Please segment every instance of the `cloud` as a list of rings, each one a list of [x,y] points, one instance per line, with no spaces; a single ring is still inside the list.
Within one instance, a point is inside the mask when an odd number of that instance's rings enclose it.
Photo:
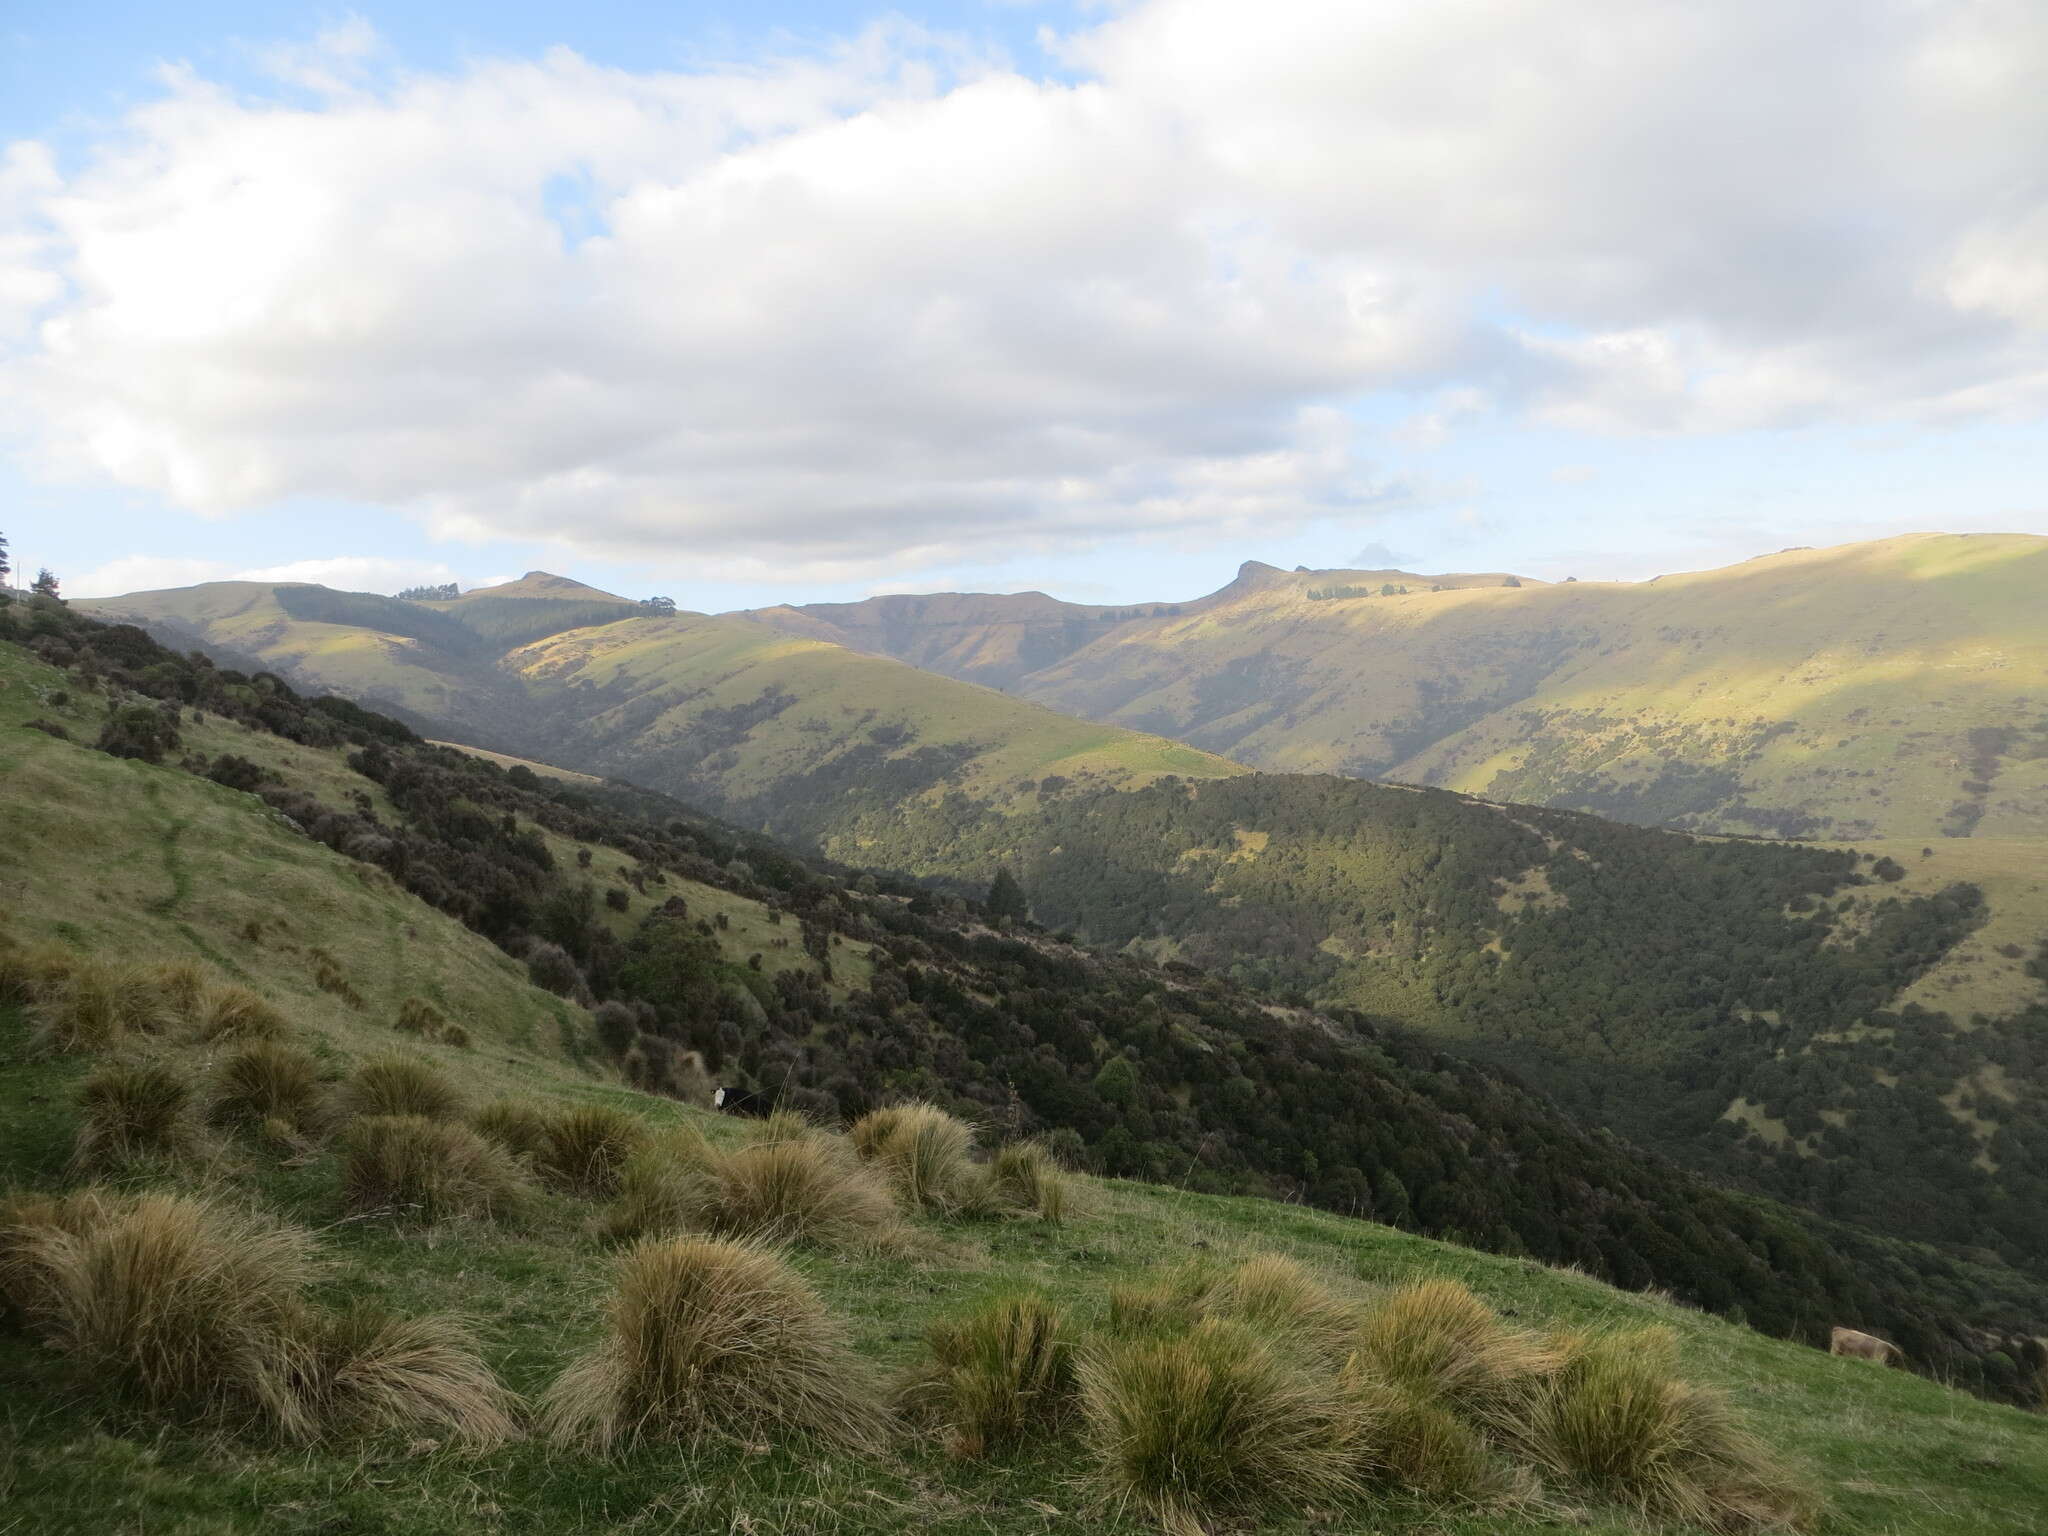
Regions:
[[[244,94],[181,70],[67,174],[33,143],[0,161],[0,403],[47,472],[139,487],[213,516],[315,495],[405,510],[440,538],[553,542],[572,556],[717,575],[845,580],[1139,537],[1192,541],[1279,531],[1390,497],[1350,410],[1385,389],[1433,401],[1392,446],[1427,444],[1479,407],[1577,432],[1723,432],[1827,421],[2027,414],[2048,405],[2048,95],[2048,12],[2026,0],[1608,0],[1282,1],[1250,29],[1236,0],[1142,0],[1051,41],[1064,72],[1042,79],[898,21],[813,54],[672,71],[606,69],[565,52],[403,73],[359,20],[269,57],[277,94]]]
[[[1366,544],[1353,554],[1347,562],[1347,568],[1363,570],[1396,570],[1405,568],[1419,556],[1397,550],[1382,542],[1375,541]]]
[[[141,555],[113,560],[64,583],[68,597],[105,597],[191,585],[202,582],[231,580],[276,583],[312,583],[342,590],[393,593],[410,586],[441,584],[458,579],[452,568],[436,562],[360,557],[306,560],[264,567],[239,568],[232,563],[214,560]]]

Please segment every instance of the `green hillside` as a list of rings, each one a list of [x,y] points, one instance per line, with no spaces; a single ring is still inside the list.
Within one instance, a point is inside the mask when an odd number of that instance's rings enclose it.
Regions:
[[[1753,1304],[1900,1333],[1927,1368],[1966,1270],[1877,1244],[1848,1265],[1782,1214],[1714,1193],[1613,1141],[1569,1129],[1533,1098],[1393,1041],[1341,1045],[1330,1021],[1278,1019],[1216,985],[984,929],[971,911],[919,915],[917,899],[846,886],[680,814],[660,826],[613,807],[611,792],[426,748],[386,721],[166,658],[128,631],[83,631],[50,614],[32,639],[68,669],[0,644],[0,861],[7,996],[0,1005],[0,1287],[21,1310],[0,1320],[0,1481],[9,1518],[45,1530],[536,1532],[619,1530],[1024,1532],[1159,1529],[1146,1489],[1117,1482],[1097,1420],[1058,1419],[991,1453],[923,1416],[897,1417],[887,1383],[927,1361],[930,1326],[1026,1289],[1064,1316],[1089,1371],[1229,1346],[1297,1411],[1346,1403],[1345,1438],[1276,1476],[1249,1428],[1206,1440],[1248,1459],[1236,1482],[1201,1485],[1218,1512],[1275,1531],[1640,1532],[1641,1451],[1593,1463],[1538,1412],[1557,1393],[1594,1391],[1538,1333],[1669,1329],[1683,1379],[1722,1392],[1772,1454],[1752,1466],[1714,1398],[1631,1374],[1688,1409],[1682,1486],[1712,1489],[1730,1529],[1819,1507],[1815,1530],[1923,1535],[2034,1530],[2048,1459],[2036,1417],[1519,1257],[1492,1255],[1294,1204],[1205,1192],[1232,1164],[1178,1152],[1175,1114],[1229,1102],[1236,1122],[1343,1145],[1310,1111],[1310,1062],[1342,1063],[1358,1127],[1410,1161],[1417,1201],[1483,1224],[1477,1201],[1513,1194],[1532,1235],[1630,1254],[1668,1284],[1672,1254],[1749,1253]],[[1077,1177],[1061,1221],[907,1205],[846,1246],[797,1227],[788,1260],[850,1344],[833,1389],[862,1412],[849,1444],[746,1416],[748,1384],[792,1346],[765,1329],[743,1338],[708,1433],[596,1452],[550,1435],[534,1407],[602,1333],[621,1211],[601,1162],[578,1174],[549,1129],[530,1159],[497,1154],[513,1200],[488,1216],[361,1201],[356,1149],[397,1133],[360,1109],[365,1061],[399,1048],[455,1094],[423,1123],[450,1148],[517,1122],[475,1111],[512,1093],[546,1126],[596,1126],[625,1143],[695,1127],[709,1142],[651,1141],[626,1165],[698,1180],[751,1164],[746,1127],[625,1085],[672,1026],[716,1046],[730,1023],[766,1080],[801,1085],[820,1115],[863,1039],[881,1076],[849,1109],[921,1086],[976,1114],[991,1142],[1034,1128],[1021,1061],[1095,1056],[1103,1029],[1152,1030],[1150,1051],[1089,1061],[1117,1123],[1081,1146],[1161,1147],[1171,1185]],[[281,1222],[305,1233],[319,1266],[273,1324],[251,1307],[160,1312],[149,1339],[312,1339],[319,1437],[292,1441],[238,1388],[255,1357],[212,1348],[171,1359],[58,1305],[36,1256],[112,1240],[130,1197],[203,1194],[237,1226]],[[282,1014],[273,1048],[310,1050],[318,1103],[282,1129],[191,1124],[156,1152],[91,1145],[91,1168],[72,1168],[76,1132],[113,1071],[181,1081],[204,1100],[246,1045],[177,998],[186,978],[249,987]],[[1358,1359],[1396,1370],[1395,1288],[1422,1277],[1463,1281],[1495,1311],[1471,1361],[1519,1360],[1524,1383],[1486,1409],[1448,1387],[1360,1378]],[[1277,1315],[1216,1292],[1214,1323],[1139,1322],[1132,1308],[1192,1253],[1217,1277],[1262,1254],[1308,1266],[1291,1294],[1312,1311]],[[623,1060],[544,953],[517,964],[481,934],[555,931],[585,983],[648,1003],[645,1034]],[[93,1047],[35,1045],[35,1019],[83,1021],[78,965],[114,981],[159,962],[199,967],[158,972]],[[63,1216],[80,1235],[49,1240],[47,1197],[97,1177],[129,1190]],[[1974,1366],[1992,1388],[2033,1391],[2028,1350],[2007,1342]],[[779,1128],[818,1168],[848,1168],[842,1143]],[[180,1272],[84,1271],[103,1297]],[[1342,1372],[1309,1351],[1332,1328],[1359,1337]],[[505,1441],[474,1407],[487,1387],[522,1432]],[[1235,1056],[1234,1087],[1166,1073]],[[1431,1430],[1404,1435],[1376,1392]],[[585,882],[608,893],[585,907],[560,899]],[[1117,1088],[1102,1063],[1137,1061]],[[523,907],[501,881],[523,868]]]
[[[1242,772],[1236,765],[1170,741],[1075,719],[995,692],[742,621],[687,615],[562,634],[512,652],[503,664],[528,686],[537,713],[526,734],[533,755],[631,780],[704,805],[729,819],[808,842],[850,863],[887,862],[900,807],[953,794],[1002,811],[1029,804],[1030,788],[1047,775],[1111,789],[1139,786],[1168,774],[1199,779]]]
[[[2048,540],[2027,535],[1923,535],[1821,550],[1793,550],[1717,570],[1629,584],[1349,571],[1282,571],[1253,562],[1224,590],[1157,616],[1061,629],[1084,641],[1037,670],[1004,672],[1005,687],[1070,713],[1173,737],[1267,770],[1351,775],[1441,785],[1501,800],[1579,808],[1630,821],[1738,833],[1833,839],[2048,838],[2048,632],[2039,615],[2048,580]],[[878,599],[855,614],[826,609],[766,610],[757,615],[957,674],[1003,643],[1002,598]],[[979,638],[968,621],[987,604]]]
[[[453,919],[522,960],[525,974],[574,1007],[532,998],[501,960],[494,972],[555,1021],[515,1037],[544,1063],[553,1049],[593,1082],[611,1073],[688,1098],[714,1078],[825,1118],[850,1119],[902,1095],[937,1097],[1014,1136],[1044,1134],[1082,1166],[1208,1192],[1283,1195],[1670,1293],[1775,1334],[1820,1341],[1845,1316],[1904,1343],[1915,1365],[2005,1396],[2032,1392],[2006,1341],[2038,1331],[2048,1299],[2019,1273],[1714,1189],[1604,1132],[1590,1134],[1517,1085],[1352,1014],[1276,1008],[1201,973],[1082,952],[1038,934],[992,932],[974,907],[868,876],[849,884],[640,790],[550,778],[420,743],[391,721],[165,654],[135,630],[86,628],[56,607],[33,610],[31,644],[72,655],[69,673],[1,648],[7,717],[0,770],[28,787],[82,777],[78,805],[111,807],[85,867],[168,873],[141,890],[42,876],[38,803],[71,803],[59,788],[4,800],[13,842],[37,853],[4,873],[22,899],[9,924],[16,944],[55,939],[73,954],[96,933],[162,934],[168,952],[260,984],[296,987],[334,1023],[324,1048],[349,1054],[397,1029],[439,1043],[450,1066],[495,1075],[528,1070],[521,1054],[485,1055],[502,1031],[476,1021],[479,1002],[398,967],[386,978],[317,894],[298,896],[273,932],[264,885],[249,868],[203,865],[228,908],[185,911],[174,872],[195,869],[198,806],[223,808],[217,843],[240,846],[242,824],[309,840],[300,861],[419,909],[378,942],[425,946]],[[133,901],[162,908],[156,928],[127,920]],[[73,742],[99,725],[100,752]]]

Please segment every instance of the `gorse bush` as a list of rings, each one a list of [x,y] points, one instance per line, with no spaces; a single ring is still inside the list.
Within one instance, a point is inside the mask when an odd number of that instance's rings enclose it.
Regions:
[[[1177,1336],[1112,1339],[1085,1353],[1079,1368],[1082,1402],[1101,1477],[1115,1494],[1137,1500],[1174,1532],[1197,1536],[1212,1515],[1255,1512],[1272,1505],[1323,1507],[1352,1497],[1359,1489],[1355,1416],[1335,1383],[1297,1369],[1255,1331],[1212,1317]]]
[[[274,1041],[258,1040],[224,1059],[215,1072],[209,1101],[208,1116],[217,1126],[260,1127],[271,1121],[281,1122],[289,1134],[312,1131],[322,1118],[323,1092],[318,1061],[308,1052]]]
[[[637,1116],[611,1105],[579,1105],[556,1113],[544,1120],[541,1146],[534,1162],[538,1172],[550,1183],[575,1193],[601,1197],[614,1192],[627,1160],[647,1136],[646,1126]]]
[[[628,1440],[691,1440],[709,1433],[754,1440],[765,1434],[804,1432],[852,1449],[877,1450],[886,1415],[871,1374],[810,1286],[772,1250],[747,1243],[700,1237],[675,1237],[642,1243],[621,1260],[601,1342],[567,1369],[542,1397],[540,1421],[552,1438],[604,1448]]]
[[[191,1091],[181,1075],[161,1062],[111,1062],[98,1069],[82,1083],[77,1094],[80,1116],[72,1160],[75,1170],[112,1172],[133,1159],[146,1157],[175,1158],[193,1150],[194,1132],[190,1117]]]
[[[344,1092],[348,1111],[358,1116],[414,1116],[431,1119],[456,1119],[463,1113],[463,1097],[454,1084],[433,1064],[410,1056],[384,1056],[365,1063],[349,1078]]]
[[[460,1216],[500,1217],[520,1209],[531,1186],[521,1167],[505,1149],[462,1124],[409,1115],[363,1117],[348,1127],[341,1151],[341,1185],[344,1202],[352,1212],[389,1216],[402,1221],[429,1223]]]
[[[945,1430],[954,1455],[977,1456],[1058,1432],[1079,1408],[1074,1339],[1062,1313],[1048,1298],[1035,1293],[995,1300],[964,1317],[935,1323],[928,1332],[929,1364],[908,1376],[898,1392],[906,1411]]]

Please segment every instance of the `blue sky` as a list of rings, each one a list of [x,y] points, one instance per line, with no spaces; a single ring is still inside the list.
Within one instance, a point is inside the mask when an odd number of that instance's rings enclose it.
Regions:
[[[1563,0],[1538,24],[1491,0],[1416,11],[1366,0],[1143,0],[1076,7],[966,0],[890,10],[835,4],[12,7],[0,26],[0,522],[19,564],[52,566],[81,594],[261,571],[388,590],[410,580],[486,581],[541,567],[707,609],[939,588],[1042,589],[1092,602],[1191,596],[1225,582],[1240,561],[1637,578],[1779,549],[1927,529],[2048,531],[2048,114],[2029,85],[2048,58],[2048,27],[2025,6],[1847,4],[1642,5],[1624,30],[1607,0]]]

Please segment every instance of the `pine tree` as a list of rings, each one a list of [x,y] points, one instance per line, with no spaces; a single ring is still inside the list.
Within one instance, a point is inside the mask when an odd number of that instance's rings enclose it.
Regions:
[[[8,554],[8,543],[4,534],[0,534],[0,589],[4,589],[8,584],[8,579],[11,573],[11,565]]]
[[[985,908],[991,919],[1022,921],[1028,917],[1029,905],[1021,886],[1006,865],[997,870],[985,902]]]
[[[60,601],[59,586],[59,578],[46,567],[40,569],[31,589],[37,597]]]

